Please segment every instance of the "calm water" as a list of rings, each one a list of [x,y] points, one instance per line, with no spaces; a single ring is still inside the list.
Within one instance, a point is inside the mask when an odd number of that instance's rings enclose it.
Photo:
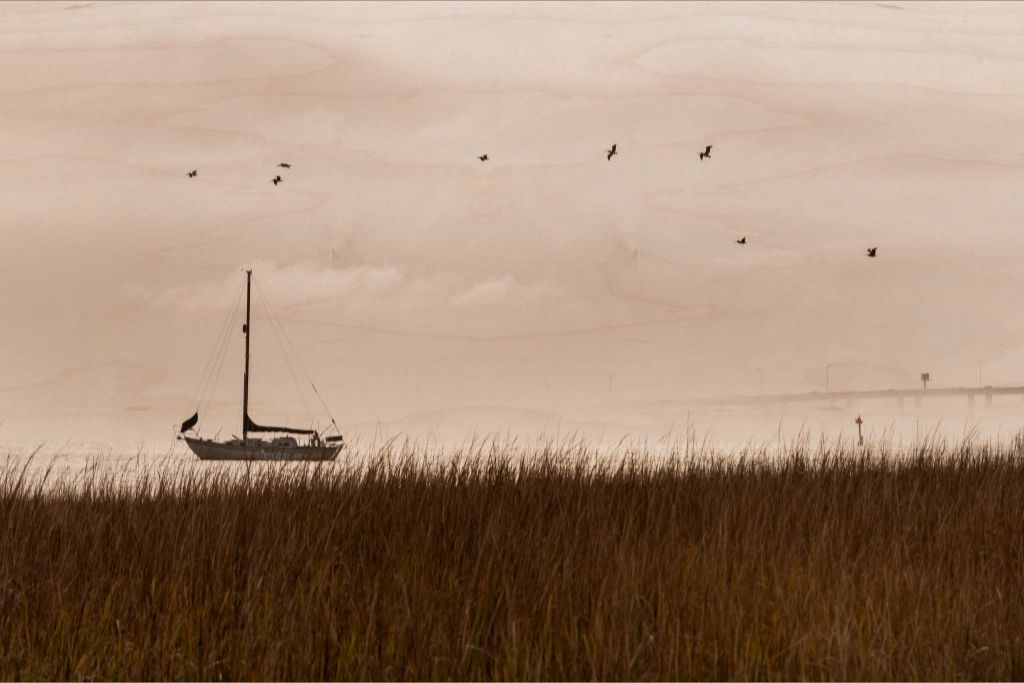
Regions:
[[[1024,425],[1024,402],[998,398],[993,406],[970,411],[953,401],[927,406],[922,410],[894,411],[879,403],[787,413],[771,410],[691,408],[685,412],[654,404],[646,410],[631,409],[626,420],[614,421],[614,413],[585,421],[564,421],[519,425],[516,431],[482,421],[472,424],[411,424],[401,430],[388,427],[345,429],[349,446],[328,467],[338,469],[359,467],[386,448],[395,456],[410,451],[421,461],[438,462],[466,453],[487,453],[497,447],[524,455],[542,452],[545,446],[586,443],[595,458],[609,458],[644,451],[657,458],[674,452],[684,456],[713,451],[726,456],[746,448],[763,447],[777,452],[801,438],[815,445],[822,437],[833,444],[838,438],[849,444],[856,442],[857,430],[854,421],[859,414],[864,419],[863,431],[868,444],[886,441],[894,447],[906,446],[926,437],[956,442],[968,437],[978,441],[1009,441]],[[60,443],[0,442],[0,458],[9,472],[25,470],[25,477],[72,480],[110,476],[131,481],[142,475],[167,474],[194,471],[203,476],[218,472],[245,472],[246,464],[199,462],[183,443],[169,438],[162,441],[106,443],[68,439]],[[274,463],[260,466],[285,472],[312,465],[299,463]]]

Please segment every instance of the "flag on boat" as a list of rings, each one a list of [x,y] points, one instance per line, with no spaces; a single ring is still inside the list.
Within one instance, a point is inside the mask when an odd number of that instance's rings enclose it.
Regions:
[[[197,424],[198,420],[198,411],[195,414],[183,422],[180,429],[180,433],[183,433],[193,428]]]

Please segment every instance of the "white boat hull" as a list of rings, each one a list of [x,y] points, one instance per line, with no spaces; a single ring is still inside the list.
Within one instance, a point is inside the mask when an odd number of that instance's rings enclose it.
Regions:
[[[268,442],[261,442],[253,444],[227,443],[190,437],[183,437],[189,447],[201,460],[244,461],[331,461],[336,458],[343,445],[276,446]]]

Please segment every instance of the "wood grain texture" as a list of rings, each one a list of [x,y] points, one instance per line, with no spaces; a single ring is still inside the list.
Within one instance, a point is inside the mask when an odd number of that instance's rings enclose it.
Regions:
[[[1015,4],[927,3],[546,4],[76,3],[4,4],[0,58],[0,319],[0,441],[157,439],[183,417],[242,267],[250,265],[339,418],[353,430],[450,428],[449,432],[578,428],[593,434],[657,433],[686,418],[679,407],[653,412],[638,405],[709,394],[754,392],[762,367],[773,391],[820,389],[828,362],[836,385],[849,389],[912,384],[923,369],[946,385],[974,383],[980,358],[990,382],[1024,379],[1024,321],[1018,314],[1021,287],[1024,76],[1024,8]],[[305,414],[267,328],[256,346],[254,405],[299,420]],[[214,411],[230,430],[237,401],[235,355],[229,355]],[[1021,421],[1009,410],[982,426],[1010,430]],[[774,433],[775,415],[750,423],[754,437]],[[929,412],[929,420],[961,418],[960,405]],[[711,160],[697,159],[705,144],[715,145]],[[879,246],[879,259],[863,258],[867,246]]]

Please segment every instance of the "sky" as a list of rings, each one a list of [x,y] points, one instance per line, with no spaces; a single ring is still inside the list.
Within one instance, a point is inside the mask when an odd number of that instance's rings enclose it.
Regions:
[[[121,3],[3,4],[0,71],[0,443],[164,443],[193,410],[222,326],[231,324],[216,385],[207,388],[200,427],[206,435],[238,433],[243,338],[239,318],[226,323],[248,267],[254,270],[252,410],[256,422],[305,424],[326,418],[307,376],[347,435],[583,432],[596,438],[656,434],[693,422],[743,438],[773,434],[779,414],[714,413],[698,398],[764,392],[802,392],[831,389],[914,388],[921,372],[931,372],[933,387],[1024,383],[1023,193],[1024,7],[1011,4],[839,3]],[[887,405],[857,406],[873,424],[977,421],[1006,432],[1021,427],[1020,399],[998,399],[992,413],[978,415],[951,401],[904,416]],[[853,426],[850,410],[803,414],[790,407],[787,420]]]

